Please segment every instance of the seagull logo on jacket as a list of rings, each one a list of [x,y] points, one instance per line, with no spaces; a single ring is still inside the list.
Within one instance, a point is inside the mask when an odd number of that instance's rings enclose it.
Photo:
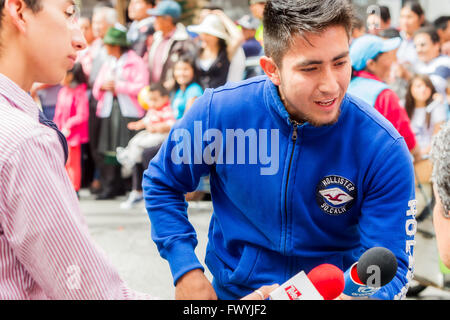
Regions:
[[[323,178],[316,187],[316,200],[321,210],[331,215],[340,215],[346,213],[352,206],[357,194],[355,185],[349,180],[343,177],[335,175],[331,175]]]

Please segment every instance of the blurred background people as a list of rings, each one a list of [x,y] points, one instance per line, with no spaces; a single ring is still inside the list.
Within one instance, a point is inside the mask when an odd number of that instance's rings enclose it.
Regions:
[[[417,55],[414,44],[413,37],[416,31],[425,24],[425,15],[424,11],[422,7],[418,1],[406,1],[403,6],[400,12],[400,34],[402,38],[402,42],[397,52],[398,61],[402,66],[407,68],[414,64],[418,60]]]
[[[249,7],[250,11],[253,16],[254,17],[260,21],[260,24],[256,31],[255,37],[258,42],[263,46],[263,26],[262,22],[263,18],[263,14],[264,10],[267,0],[249,0]]]
[[[147,60],[150,74],[150,84],[161,82],[169,91],[174,87],[173,72],[173,65],[178,60],[179,56],[187,52],[194,52],[195,48],[192,40],[187,32],[186,27],[182,24],[178,22],[181,15],[181,6],[176,2],[171,0],[159,1],[155,8],[148,11],[148,14],[155,17],[154,27],[155,31],[153,38],[153,42],[149,50],[148,55],[145,59]]]
[[[440,39],[436,29],[432,26],[426,26],[417,30],[414,36],[414,42],[416,49],[418,60],[413,67],[413,71],[416,73],[429,75],[437,91],[444,96],[446,90],[447,82],[450,78],[450,57],[445,55],[441,55],[440,45],[441,45]]]
[[[115,27],[111,27],[107,32],[103,40],[109,56],[107,60],[103,65],[94,84],[93,93],[98,102],[96,115],[101,119],[99,135],[98,151],[102,159],[100,166],[100,178],[103,192],[97,196],[97,200],[111,199],[126,192],[122,179],[120,166],[116,158],[116,149],[127,145],[136,132],[128,129],[128,123],[138,120],[144,116],[144,111],[137,101],[138,92],[148,84],[149,76],[144,60],[133,51],[129,49],[129,44],[126,37],[126,30]]]
[[[439,132],[441,125],[445,123],[447,119],[447,106],[444,101],[443,96],[437,93],[433,83],[427,75],[421,75],[417,74],[412,77],[408,84],[407,92],[405,102],[405,109],[411,121],[411,126],[414,132],[416,139],[421,151],[422,155],[427,155],[430,151],[432,137]]]
[[[450,41],[450,16],[448,15],[446,16],[441,16],[434,20],[433,24],[437,31],[441,42],[441,46],[445,43]]]
[[[196,98],[200,97],[203,93],[203,89],[198,82],[198,78],[195,67],[195,61],[192,55],[185,54],[179,58],[174,67],[174,73],[175,85],[172,98],[172,108],[175,114],[175,119],[181,119],[183,115],[187,112],[194,102]]]
[[[379,6],[375,5],[370,7],[369,10],[367,20],[367,29],[369,33],[376,35],[380,35],[380,32],[391,27],[391,17],[389,8],[386,6]]]
[[[215,10],[214,13],[207,15],[199,25],[193,25],[188,27],[189,31],[199,34],[199,41],[196,55],[195,63],[199,78],[199,82],[203,88],[216,88],[224,84],[228,81],[238,81],[243,79],[245,68],[245,54],[241,46],[243,39],[242,33],[232,21],[220,10]]]
[[[384,117],[390,121],[397,130],[404,138],[408,148],[415,160],[421,159],[420,150],[416,142],[415,136],[411,128],[408,116],[397,95],[385,82],[389,79],[392,64],[396,58],[396,50],[400,44],[401,38],[396,38],[384,40],[380,37],[368,34],[354,40],[350,49],[350,55],[352,62],[353,74],[347,92],[359,97],[380,112]]]
[[[145,55],[148,46],[151,41],[150,39],[155,31],[154,28],[154,18],[148,14],[148,11],[155,7],[155,0],[130,0],[128,8],[128,15],[132,22],[129,27],[127,34],[127,38],[131,46],[131,49],[135,51],[139,56],[143,57]]]
[[[137,121],[128,123],[128,129],[138,133],[129,141],[126,147],[117,147],[117,159],[127,173],[132,174],[132,189],[126,201],[122,202],[119,206],[123,209],[130,209],[143,200],[142,191],[142,181],[143,173],[145,169],[142,165],[142,158],[144,149],[160,146],[167,136],[171,128],[175,122],[175,118],[172,110],[170,104],[169,92],[161,84],[157,83],[149,86],[146,102],[147,111],[145,117]]]
[[[352,28],[351,41],[364,35],[365,33],[366,35],[366,27],[364,23],[364,21],[360,16],[356,15],[354,15],[352,21]]]
[[[72,69],[68,71],[62,82],[63,87],[59,90],[55,111],[54,122],[66,138],[68,146],[68,158],[66,164],[66,170],[77,194],[81,188],[82,172],[82,145],[88,143],[89,139],[88,132],[89,106],[87,87],[87,80],[80,63],[76,63]]]

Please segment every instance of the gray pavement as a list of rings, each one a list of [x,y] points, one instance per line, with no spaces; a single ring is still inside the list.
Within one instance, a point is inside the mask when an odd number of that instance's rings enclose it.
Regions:
[[[151,225],[143,203],[128,211],[121,210],[119,206],[120,202],[125,200],[125,197],[120,197],[115,200],[95,201],[87,190],[80,190],[80,204],[87,221],[91,235],[96,243],[104,250],[114,266],[118,269],[120,275],[130,287],[138,291],[149,293],[163,299],[174,299],[174,286],[168,263],[161,258],[157,249],[151,238]],[[196,249],[197,255],[203,265],[207,239],[207,235],[212,207],[211,202],[202,201],[200,202],[191,202],[188,210],[189,218],[197,233],[199,243]],[[444,299],[450,301],[450,291],[446,291],[432,287],[428,287],[415,299],[426,300]],[[212,276],[205,267],[207,277],[211,280]]]

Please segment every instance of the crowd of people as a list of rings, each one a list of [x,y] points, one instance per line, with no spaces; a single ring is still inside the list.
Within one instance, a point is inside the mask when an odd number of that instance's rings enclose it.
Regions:
[[[97,5],[93,10],[92,17],[80,17],[79,23],[88,45],[78,56],[77,63],[60,85],[34,84],[32,94],[40,103],[47,118],[55,121],[67,138],[70,145],[67,169],[76,191],[87,185],[98,200],[115,198],[130,191],[127,201],[121,203],[121,208],[131,208],[142,200],[142,174],[170,130],[174,120],[180,119],[206,88],[216,88],[228,82],[238,81],[263,73],[257,64],[248,62],[263,55],[261,32],[261,20],[265,1],[251,1],[250,8],[255,16],[246,14],[236,23],[229,18],[221,8],[211,5],[203,7],[197,20],[197,24],[186,27],[179,21],[183,10],[176,1],[130,0],[127,13],[131,22],[127,27],[119,24],[116,10],[106,3]],[[143,139],[133,163],[123,151],[129,149],[127,145],[141,129],[159,137],[148,142]],[[197,190],[187,195],[187,200],[201,200],[209,190],[206,177]],[[164,107],[152,96],[154,92],[168,98]]]
[[[87,184],[98,199],[111,199],[131,191],[122,208],[131,208],[142,200],[142,173],[173,125],[172,117],[179,120],[206,88],[216,88],[228,82],[238,81],[262,74],[258,58],[263,55],[262,18],[265,0],[249,0],[250,13],[233,22],[219,6],[207,5],[201,9],[197,24],[185,27],[180,21],[182,10],[176,1],[131,0],[127,11],[130,23],[127,27],[119,24],[116,10],[106,3],[97,5],[93,10],[92,17],[80,17],[79,23],[88,45],[78,56],[77,64],[61,85],[35,84],[31,93],[38,99],[47,118],[54,120],[68,139],[70,148],[67,169],[76,191]],[[349,91],[370,103],[388,119],[405,139],[415,161],[420,161],[429,154],[432,137],[448,118],[448,109],[450,69],[450,16],[441,16],[431,23],[425,20],[425,11],[416,1],[405,2],[401,10],[399,27],[392,26],[389,8],[385,6],[373,6],[368,9],[365,19],[354,17],[352,36],[353,79]],[[141,129],[158,135],[162,138],[140,146],[138,160],[131,166],[119,154]],[[143,119],[146,113],[163,112],[147,94],[150,86],[156,91],[154,84],[160,84],[168,94],[171,114],[152,120],[146,115],[146,125],[134,125]],[[195,192],[187,194],[187,200],[201,200],[208,192],[208,182],[206,177]],[[380,39],[395,39],[396,44],[389,48],[390,53],[374,48],[381,45]],[[369,81],[380,89],[370,97],[364,89]]]

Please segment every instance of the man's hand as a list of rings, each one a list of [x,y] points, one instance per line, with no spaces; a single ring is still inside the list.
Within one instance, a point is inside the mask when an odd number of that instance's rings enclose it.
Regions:
[[[253,292],[242,298],[241,300],[264,300],[268,298],[269,294],[277,288],[280,286],[277,284],[272,284],[274,285],[267,286],[263,286],[257,290],[256,290]]]
[[[177,282],[175,290],[175,300],[217,300],[217,296],[211,284],[204,274],[202,270],[198,269],[193,270],[188,272],[181,277]]]

